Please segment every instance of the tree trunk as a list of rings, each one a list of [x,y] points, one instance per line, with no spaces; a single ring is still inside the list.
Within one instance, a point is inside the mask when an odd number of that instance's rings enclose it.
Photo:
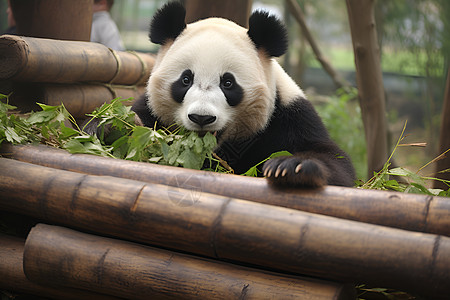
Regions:
[[[442,116],[440,132],[440,153],[443,153],[449,149],[450,149],[450,67],[446,78],[447,79],[443,105],[442,112]],[[436,168],[436,172],[445,170],[450,169],[450,156],[449,151],[443,158],[437,161]],[[436,175],[441,179],[450,180],[450,170]],[[434,186],[436,188],[441,188],[447,190],[449,186],[439,181],[435,181]]]
[[[53,0],[12,0],[10,3],[17,25],[17,33],[21,35],[44,38],[69,40],[90,41],[92,18],[92,0],[65,1]]]
[[[374,172],[378,171],[382,168],[388,157],[387,146],[387,135],[385,111],[385,99],[380,60],[380,50],[378,45],[374,14],[374,0],[347,0],[347,6],[351,33],[355,58],[357,81],[361,111],[364,125],[367,148],[368,164],[368,178],[372,177]]]
[[[202,19],[214,16],[215,17],[220,17],[225,18],[231,20],[244,27],[248,27],[248,20],[250,13],[252,4],[252,0],[238,0],[216,1],[194,0],[185,0],[186,14],[186,22],[189,23]]]

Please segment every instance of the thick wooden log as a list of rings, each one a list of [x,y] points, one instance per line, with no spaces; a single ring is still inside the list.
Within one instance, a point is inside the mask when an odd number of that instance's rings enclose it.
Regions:
[[[91,29],[93,13],[92,8],[92,0],[65,1],[55,0],[10,0],[11,7],[17,27],[17,33],[20,35],[47,38],[69,40],[86,41],[90,40]]]
[[[3,158],[0,162],[0,194],[0,209],[34,216],[40,219],[126,239],[207,256],[247,263],[285,271],[347,282],[364,282],[371,285],[398,288],[436,297],[444,295],[450,284],[450,238],[436,235],[412,232],[325,216],[279,207],[173,187],[147,183],[114,177],[89,175],[54,169]]]
[[[82,289],[119,296],[129,299],[242,299],[312,299],[350,299],[351,291],[340,284],[272,273],[177,253],[122,241],[91,235],[61,227],[39,224],[30,232],[25,245],[24,260],[24,272],[30,280],[47,285],[63,286]]]
[[[164,166],[98,157],[87,155],[72,155],[66,151],[44,146],[19,146],[3,145],[0,149],[1,155],[19,160],[49,167],[95,175],[105,175],[126,178],[145,182],[162,184],[215,194],[301,210],[303,211],[409,230],[432,233],[441,235],[450,236],[450,202],[447,198],[392,192],[386,192],[329,186],[319,190],[300,189],[292,190],[275,190],[268,185],[265,179],[221,174]]]
[[[110,50],[105,46],[97,43],[70,41],[63,41],[6,35],[2,35],[0,39],[0,51],[2,59],[0,61],[0,80],[10,80],[26,82],[64,83],[83,82],[90,82],[94,81],[114,84],[131,85],[144,84],[148,79],[155,59],[150,54],[125,52]]]
[[[248,27],[248,21],[252,6],[252,0],[238,0],[216,1],[189,0],[185,1],[186,13],[186,22],[190,23],[210,17],[221,17],[232,21],[244,27]]]
[[[27,279],[23,270],[23,257],[25,240],[0,233],[0,289],[18,293],[23,293],[54,299],[71,299],[75,300],[82,299],[96,299],[100,300],[105,299],[120,299],[118,298],[82,290],[66,288],[50,287],[38,284]]]
[[[107,102],[118,97],[125,99],[131,98],[136,99],[145,93],[145,86],[122,86],[103,84],[37,84],[21,83],[15,85],[11,99],[11,102],[21,110],[24,111],[38,110],[36,102],[43,103],[49,105],[59,105],[63,103],[67,110],[76,118],[86,118],[86,114],[92,112],[96,108]],[[129,104],[133,103],[130,100]]]

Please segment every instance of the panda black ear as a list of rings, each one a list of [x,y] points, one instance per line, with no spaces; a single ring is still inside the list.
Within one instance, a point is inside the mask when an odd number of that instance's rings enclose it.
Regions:
[[[277,17],[269,15],[269,13],[264,11],[256,11],[250,16],[249,23],[249,29],[247,33],[250,38],[253,42],[258,50],[261,49],[265,50],[268,55],[274,57],[278,57],[284,54],[287,50],[288,44],[287,31],[284,25]]]
[[[176,39],[176,38],[186,27],[185,19],[186,11],[183,5],[179,2],[170,2],[166,4],[156,12],[151,22],[149,35],[151,42],[162,45],[166,43],[167,41]]]

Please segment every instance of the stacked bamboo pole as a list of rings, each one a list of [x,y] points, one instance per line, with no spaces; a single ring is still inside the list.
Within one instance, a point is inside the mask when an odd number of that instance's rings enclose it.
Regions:
[[[31,280],[47,285],[73,287],[131,299],[277,299],[348,299],[344,293],[341,285],[266,272],[260,272],[249,268],[154,248],[113,239],[95,236],[60,227],[39,224],[31,230],[25,245],[24,260],[24,272]]]
[[[116,51],[112,50],[101,44],[75,41],[65,41],[27,37],[4,35],[0,37],[0,52],[3,58],[0,62],[0,80],[12,80],[26,82],[64,83],[85,82],[104,82],[123,85],[135,85],[144,84],[148,79],[155,59],[147,54]]]
[[[0,287],[1,289],[30,294],[35,294],[53,299],[71,299],[75,300],[84,299],[96,299],[100,300],[115,299],[119,299],[119,298],[108,296],[79,289],[70,289],[66,288],[50,287],[46,285],[41,285],[31,281],[25,276],[23,269],[23,258],[25,241],[19,238],[14,237],[2,234],[0,234]]]
[[[142,53],[114,51],[101,44],[76,41],[66,41],[6,35],[2,35],[0,39],[0,81],[14,81],[12,103],[25,111],[33,109],[36,101],[50,105],[59,105],[62,101],[68,110],[76,117],[82,117],[105,102],[117,97],[127,98],[132,97],[136,98],[143,93],[143,88],[149,77],[155,58],[151,55]]]
[[[13,95],[13,103],[24,111],[39,110],[35,101],[49,105],[56,106],[64,103],[65,106],[75,118],[85,118],[86,113],[92,112],[109,100],[120,97],[123,99],[131,98],[136,99],[145,93],[145,86],[123,86],[104,84],[55,84],[15,83],[15,91]],[[35,102],[29,100],[34,98]]]
[[[355,189],[344,189],[332,186],[328,186],[320,190],[301,189],[280,191],[272,188],[268,185],[265,179],[222,174],[151,164],[146,164],[123,160],[114,160],[107,158],[79,154],[73,155],[65,151],[45,146],[19,146],[3,145],[0,149],[0,155],[22,161],[58,169],[93,175],[104,175],[130,179],[145,182],[192,189],[223,196],[274,205],[351,220],[420,232],[450,236],[450,201],[446,198],[433,196]]]
[[[41,166],[9,159],[0,159],[0,191],[3,197],[0,201],[0,209],[30,215],[48,222],[142,243],[224,260],[253,265],[289,273],[306,275],[343,282],[362,282],[375,286],[392,287],[438,298],[445,297],[450,281],[450,238],[440,235],[414,232],[347,220],[207,193],[194,188],[190,190],[174,186],[149,183],[115,177],[90,175]],[[296,194],[296,191],[276,191],[272,194]],[[352,190],[345,188],[334,188],[333,192]],[[168,168],[162,168],[155,173],[162,175]],[[299,190],[297,198],[301,203],[303,193]],[[321,191],[316,191],[318,200],[322,197]],[[232,182],[237,177],[225,175]],[[139,166],[135,165],[135,172],[139,173]],[[232,185],[228,184],[227,189],[233,189]]]

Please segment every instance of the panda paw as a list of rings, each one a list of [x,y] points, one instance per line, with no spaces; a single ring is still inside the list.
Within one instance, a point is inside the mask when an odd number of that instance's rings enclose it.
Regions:
[[[281,187],[312,187],[314,188],[321,187],[327,184],[328,171],[326,166],[319,160],[312,158],[302,159],[301,157],[293,156],[284,156],[271,159],[264,164],[263,171],[263,175],[266,177],[270,184]]]

